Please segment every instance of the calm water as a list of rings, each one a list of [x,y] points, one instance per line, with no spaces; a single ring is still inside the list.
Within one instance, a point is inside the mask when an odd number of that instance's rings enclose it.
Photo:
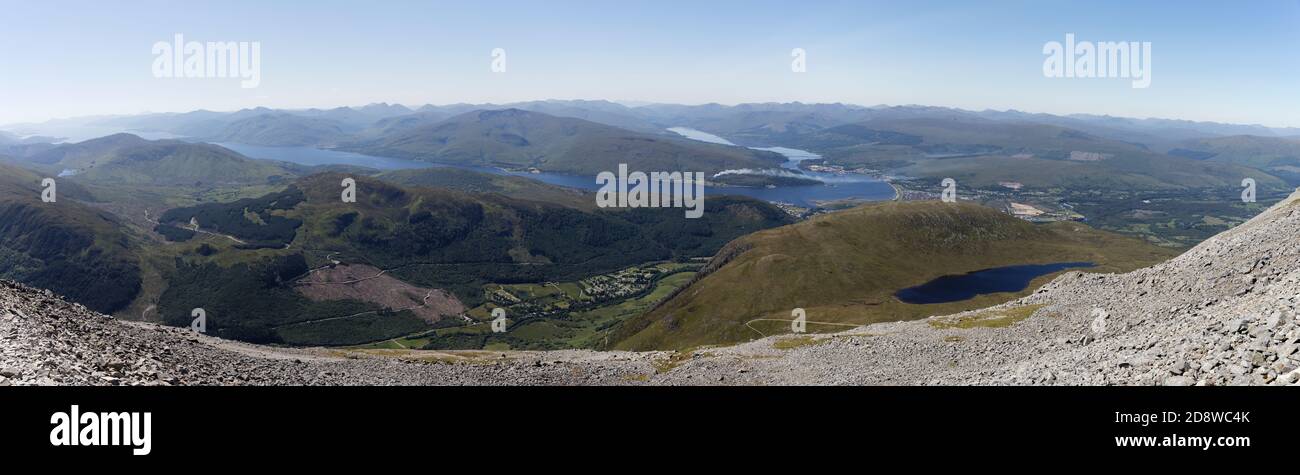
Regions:
[[[895,195],[893,187],[881,180],[858,174],[841,174],[799,171],[799,163],[805,160],[822,158],[817,154],[802,150],[784,147],[750,147],[754,149],[779,153],[787,158],[779,170],[755,170],[747,169],[723,171],[722,175],[729,173],[792,176],[821,180],[825,185],[767,188],[724,187],[715,189],[713,193],[742,195],[764,200],[790,203],[807,207],[815,207],[815,202],[854,199],[881,201],[893,199]],[[705,132],[684,127],[675,127],[667,129],[686,138],[705,142],[728,145],[736,145],[727,139]]]
[[[993,268],[960,275],[943,276],[921,285],[898,291],[895,295],[901,301],[911,304],[927,304],[953,302],[969,299],[982,294],[1005,292],[1017,292],[1025,289],[1034,278],[1071,268],[1094,267],[1094,263],[1084,262],[1069,262],[1041,265],[1022,265]]]
[[[594,177],[548,173],[515,172],[489,167],[437,164],[406,159],[378,157],[355,153],[306,147],[271,147],[219,142],[220,145],[252,158],[285,161],[309,166],[330,165],[357,165],[383,170],[394,170],[439,167],[460,168],[500,175],[520,176],[555,185],[591,191],[600,189]],[[826,185],[769,188],[725,187],[709,187],[707,194],[724,195],[741,195],[763,200],[790,203],[807,207],[815,206],[814,202],[845,199],[888,200],[894,197],[894,190],[888,183],[861,175],[841,175],[805,172],[801,176],[822,180]],[[756,173],[793,173],[800,161],[820,157],[815,154],[801,150],[778,147],[760,149],[783,154],[788,160],[781,166],[787,170],[765,170]],[[689,129],[675,128],[670,130],[689,138],[716,143],[731,144],[725,139]],[[695,131],[695,137],[686,134]],[[737,170],[732,172],[755,172]]]
[[[549,173],[536,173],[509,171],[497,168],[433,163],[406,159],[370,156],[356,153],[299,146],[281,147],[257,146],[233,143],[217,143],[222,146],[254,159],[279,160],[309,166],[332,165],[352,165],[368,167],[385,171],[392,170],[431,168],[452,168],[463,169],[498,175],[520,176],[555,185],[592,191],[599,189],[594,177],[588,178],[580,176]]]

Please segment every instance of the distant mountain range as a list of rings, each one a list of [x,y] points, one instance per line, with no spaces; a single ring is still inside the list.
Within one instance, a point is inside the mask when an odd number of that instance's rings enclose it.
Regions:
[[[694,128],[727,137],[738,143],[747,144],[745,138],[751,134],[756,141],[769,134],[803,130],[816,130],[852,123],[883,119],[952,118],[979,118],[1008,122],[1027,122],[1055,125],[1117,140],[1142,143],[1172,143],[1190,139],[1238,135],[1269,137],[1300,137],[1300,128],[1151,118],[1140,119],[1087,114],[1058,115],[1007,110],[972,111],[954,108],[912,105],[900,106],[863,106],[847,104],[749,103],[735,105],[707,104],[699,105],[653,104],[629,106],[614,102],[595,100],[543,100],[502,104],[473,104],[427,105],[415,107],[383,103],[327,109],[273,109],[262,107],[229,112],[201,110],[183,113],[166,113],[61,119],[39,124],[9,124],[3,129],[31,133],[44,129],[53,130],[75,124],[144,132],[161,132],[196,138],[216,135],[231,123],[254,116],[270,114],[285,114],[328,121],[348,133],[365,129],[380,129],[398,123],[429,125],[437,121],[476,110],[520,109],[560,117],[576,118],[639,132],[663,134],[665,128],[681,126]],[[0,134],[0,146],[7,141]]]
[[[354,130],[338,121],[277,112],[258,115],[235,121],[226,125],[218,132],[203,139],[214,142],[229,142],[267,146],[322,146],[331,145],[349,136]]]
[[[1269,187],[1300,184],[1300,129],[1162,119],[1137,119],[1083,114],[1067,115],[920,106],[861,106],[845,104],[774,103],[681,105],[657,104],[630,106],[608,101],[550,100],[502,104],[460,104],[412,107],[384,103],[328,109],[285,110],[258,108],[227,112],[201,111],[63,120],[10,127],[18,132],[57,135],[56,130],[71,124],[172,135],[190,140],[272,146],[329,147],[380,155],[459,164],[473,164],[579,174],[608,170],[613,163],[634,162],[645,168],[697,169],[715,172],[732,168],[771,168],[781,161],[780,157],[683,141],[665,129],[685,126],[718,135],[740,145],[798,147],[823,155],[828,164],[868,167],[898,174],[923,177],[961,176],[983,187],[993,180],[981,172],[1018,157],[1016,177],[1003,177],[1033,186],[1085,186],[1220,187],[1240,181],[1248,166],[1263,173],[1255,178]],[[27,157],[50,147],[39,137],[18,140],[16,134],[0,135],[0,155]]]
[[[620,163],[644,171],[701,171],[711,175],[726,169],[778,167],[786,159],[775,153],[705,143],[677,137],[645,134],[575,118],[559,117],[517,109],[469,112],[427,125],[417,127],[376,140],[348,145],[342,149],[374,155],[399,157],[445,163],[513,168],[534,168],[544,171],[593,176],[603,171],[617,170]]]
[[[1235,196],[1244,177],[1254,178],[1265,191],[1283,189],[1300,181],[1300,131],[1253,126],[1094,116],[1064,116],[912,106],[867,107],[839,104],[648,105],[633,107],[602,101],[538,101],[507,106],[459,105],[411,108],[386,104],[337,109],[211,111],[88,119],[84,126],[132,129],[185,137],[158,141],[120,132],[70,144],[33,136],[25,129],[0,136],[0,276],[51,288],[98,310],[183,325],[193,307],[208,308],[215,333],[229,338],[308,345],[369,343],[422,332],[436,323],[364,299],[311,300],[291,285],[310,271],[345,265],[370,266],[403,285],[446,292],[468,308],[487,304],[486,285],[571,283],[649,263],[714,258],[692,283],[610,333],[610,347],[661,348],[744,341],[754,332],[746,323],[803,306],[839,324],[888,308],[897,319],[923,316],[931,308],[902,306],[887,298],[892,291],[946,274],[1008,264],[1087,260],[1113,271],[1163,259],[1169,251],[1072,222],[1037,225],[1008,216],[996,208],[935,203],[872,204],[799,222],[775,204],[711,192],[704,219],[687,220],[679,210],[611,210],[595,208],[590,194],[529,179],[455,168],[383,171],[351,166],[310,167],[250,158],[210,142],[316,147],[447,164],[522,169],[587,176],[625,164],[638,171],[717,171],[777,168],[786,157],[749,147],[789,146],[821,155],[806,162],[919,182],[955,177],[964,187],[1001,190],[1011,180],[1025,196],[1078,207],[1081,214],[1123,232],[1158,227],[1230,227],[1233,214],[1195,203],[1198,198],[1246,212],[1261,205],[1240,203]],[[693,141],[665,131],[675,125],[720,135],[738,146]],[[48,206],[39,200],[40,178],[59,176],[60,205]],[[343,177],[357,179],[360,200],[345,205],[338,198]],[[976,299],[985,305],[1006,295]]]

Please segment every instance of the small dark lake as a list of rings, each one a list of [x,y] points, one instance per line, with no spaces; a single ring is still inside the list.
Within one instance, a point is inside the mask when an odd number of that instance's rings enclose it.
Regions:
[[[911,304],[928,304],[952,302],[966,300],[982,294],[1005,292],[1017,292],[1025,289],[1034,278],[1067,269],[1094,267],[1095,264],[1088,262],[1068,262],[1052,264],[1008,266],[982,270],[960,275],[943,276],[921,285],[900,290],[894,295],[901,301]]]

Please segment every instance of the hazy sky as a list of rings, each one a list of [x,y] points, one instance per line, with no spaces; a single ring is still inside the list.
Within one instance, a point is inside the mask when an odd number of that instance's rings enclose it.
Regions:
[[[1066,113],[1079,112],[1300,126],[1300,0],[1269,2],[1173,2],[1091,1],[955,2],[681,1],[491,1],[430,2],[356,1],[87,2],[0,0],[0,59],[0,124],[81,115],[253,107],[320,107],[378,102],[423,103],[500,102],[552,98],[687,103],[781,101],[911,104]],[[238,79],[157,79],[151,72],[153,43],[171,40],[177,32],[194,41],[260,41],[262,82],[258,88],[241,89]],[[1153,78],[1149,89],[1133,89],[1127,79],[1045,79],[1043,43],[1064,40],[1066,32],[1088,41],[1151,41]],[[807,73],[791,73],[791,49],[807,50]],[[506,50],[507,72],[494,74],[490,69],[494,47]]]

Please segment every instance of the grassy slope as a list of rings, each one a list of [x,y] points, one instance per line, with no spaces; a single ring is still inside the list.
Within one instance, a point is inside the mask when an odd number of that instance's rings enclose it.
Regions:
[[[942,276],[1007,265],[1089,260],[1100,265],[1091,271],[1116,272],[1147,265],[1169,258],[1173,252],[1075,223],[1031,224],[976,205],[929,202],[890,203],[869,205],[750,235],[729,244],[709,266],[715,269],[657,309],[624,325],[617,334],[618,349],[684,348],[698,345],[739,342],[760,336],[744,323],[757,318],[789,319],[792,308],[806,308],[809,321],[862,324],[879,321],[905,320],[987,306],[1011,299],[1013,294],[986,295],[963,302],[926,305],[903,304],[891,296],[895,291]],[[787,322],[758,322],[753,324],[766,334],[789,331]],[[809,331],[833,331],[844,327],[809,324]],[[1044,276],[1032,284],[1039,285],[1049,278]],[[730,261],[720,265],[730,253]]]

